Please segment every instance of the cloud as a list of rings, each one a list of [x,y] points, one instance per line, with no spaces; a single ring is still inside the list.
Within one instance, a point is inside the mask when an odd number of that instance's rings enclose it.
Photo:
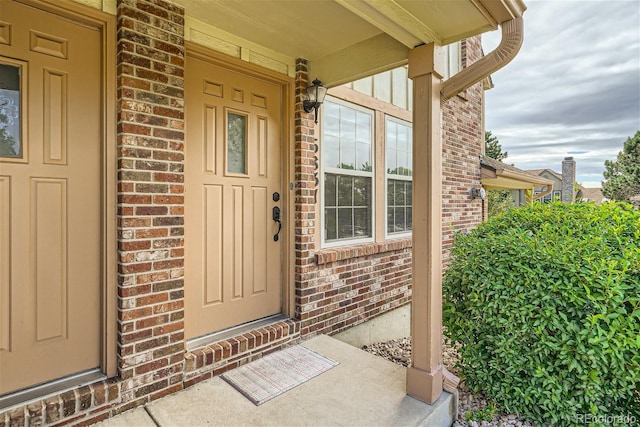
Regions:
[[[523,169],[549,168],[559,171],[563,157],[573,154],[577,161],[578,181],[601,181],[605,160],[614,160],[626,139],[640,129],[640,4],[637,0],[557,1],[542,1],[526,0],[528,8],[524,15],[525,39],[522,49],[512,62],[491,77],[497,87],[487,92],[486,126],[499,140],[504,150],[510,152],[507,161]],[[485,53],[491,51],[499,42],[500,35],[498,31],[482,36]]]

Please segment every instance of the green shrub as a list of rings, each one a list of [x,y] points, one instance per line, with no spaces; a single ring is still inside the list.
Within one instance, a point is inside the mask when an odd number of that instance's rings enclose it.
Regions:
[[[445,275],[443,290],[445,303],[443,317],[449,339],[462,343],[460,372],[468,386],[485,394],[508,412],[519,414],[542,425],[585,425],[585,416],[597,423],[608,423],[616,415],[618,421],[640,420],[640,212],[623,203],[591,204],[563,204],[558,202],[514,209],[494,218],[467,234],[457,236],[452,249],[452,258]]]

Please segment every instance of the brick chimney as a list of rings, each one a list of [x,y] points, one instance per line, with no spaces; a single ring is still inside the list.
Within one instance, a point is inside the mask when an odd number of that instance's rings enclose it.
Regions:
[[[574,185],[576,181],[576,163],[572,157],[566,157],[562,162],[562,202],[567,203],[575,203],[575,196]]]

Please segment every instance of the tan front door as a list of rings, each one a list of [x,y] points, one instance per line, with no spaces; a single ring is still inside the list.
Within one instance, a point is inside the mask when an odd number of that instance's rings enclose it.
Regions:
[[[0,0],[0,160],[0,395],[9,392],[99,366],[101,331],[101,105],[101,37],[99,31],[46,12],[5,0]]]
[[[185,255],[185,288],[186,311],[185,325],[187,338],[193,338],[281,312],[281,240],[273,241],[279,225],[273,220],[273,207],[282,207],[282,200],[276,201],[282,193],[281,178],[282,86],[228,68],[221,64],[188,54],[186,64],[186,102]]]

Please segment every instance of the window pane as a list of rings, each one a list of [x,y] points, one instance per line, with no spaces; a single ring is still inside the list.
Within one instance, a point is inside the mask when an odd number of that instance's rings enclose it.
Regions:
[[[325,208],[325,240],[335,240],[337,236],[337,226],[336,221],[337,209],[333,208]]]
[[[339,147],[339,138],[332,136],[325,136],[323,139],[323,143],[322,160],[324,165],[328,167],[339,167],[340,160]]]
[[[395,192],[394,205],[397,206],[404,206],[405,204],[405,183],[402,181],[395,181]]]
[[[325,206],[336,206],[337,202],[336,195],[337,194],[336,189],[336,175],[331,175],[327,174],[325,177],[325,181],[324,185],[325,189],[324,193],[325,199]]]
[[[344,123],[348,122],[351,124],[355,125],[356,117],[356,112],[354,109],[347,107],[339,106],[340,110],[340,120]]]
[[[398,150],[405,151],[405,153],[408,149],[408,144],[407,131],[406,127],[402,126],[398,126],[397,148]]]
[[[389,103],[391,102],[391,77],[390,73],[385,72],[374,75],[374,97]]]
[[[397,233],[411,231],[411,197],[412,185],[411,181],[399,180],[388,180],[387,183],[388,194],[387,199],[387,233]]]
[[[389,207],[388,209],[387,207],[387,231],[388,233],[392,233],[394,229],[394,209],[393,207]]]
[[[393,87],[392,96],[392,103],[404,109],[408,109],[407,101],[407,97],[408,71],[406,67],[402,67],[392,70],[392,89]]]
[[[371,96],[373,95],[373,77],[367,77],[362,79],[358,80],[353,83],[353,89],[357,91],[365,94]]]
[[[371,115],[359,112],[358,112],[356,116],[356,141],[363,142],[369,144],[371,143]]]
[[[339,115],[340,113],[338,105],[330,102],[325,102],[322,109],[323,119],[323,129],[324,133],[328,133],[330,130],[332,134],[337,135],[338,133]]]
[[[369,172],[373,170],[371,162],[371,157],[370,150],[371,146],[369,144],[357,143],[356,146],[356,161],[357,169],[364,171],[370,171]]]
[[[372,229],[371,224],[371,217],[369,207],[359,208],[354,209],[354,237],[358,238],[367,237],[371,237],[372,233],[371,232]]]
[[[246,174],[246,136],[247,116],[229,112],[227,115],[227,172],[236,173]]]
[[[396,207],[395,210],[394,214],[395,218],[395,231],[400,232],[405,231],[405,208],[403,207]]]
[[[349,207],[353,205],[353,178],[348,176],[338,176],[337,179],[338,203],[339,206],[349,206]]]
[[[338,117],[334,117],[326,114],[326,109],[324,114],[323,112],[323,123],[322,123],[324,135],[337,136],[339,135],[339,125],[340,123]]]
[[[345,169],[351,170],[355,170],[356,166],[355,159],[355,147],[354,143],[350,141],[346,141],[342,140],[340,146],[340,162],[339,167]]]
[[[387,118],[385,125],[387,129],[385,148],[387,172],[387,233],[401,233],[411,230],[412,182],[405,179],[388,179],[393,176],[408,177],[412,176],[412,133],[410,125]]]
[[[352,209],[348,208],[338,208],[338,239],[344,239],[353,237]]]
[[[398,151],[397,155],[398,169],[398,175],[401,175],[406,176],[410,175],[409,171],[410,167],[408,161],[408,153],[405,151]]]
[[[387,147],[386,154],[386,160],[387,168],[386,166],[387,173],[391,174],[395,174],[397,165],[396,162],[396,150],[388,148]]]
[[[20,67],[4,64],[0,64],[0,156],[5,157],[18,158],[22,157],[22,144],[20,132],[21,117],[20,116]]]
[[[410,125],[397,122],[387,118],[386,123],[387,128],[385,145],[386,165],[387,173],[392,175],[411,176],[412,160],[412,139]]]
[[[334,228],[325,229],[325,240],[338,239],[348,239],[366,237],[372,237],[372,217],[371,213],[372,183],[372,179],[367,177],[337,176],[333,175],[336,179],[338,198],[338,205],[337,209],[329,206],[325,207],[325,227],[329,227],[336,226],[337,232],[337,237],[334,233]],[[338,212],[336,214],[332,213],[333,209]],[[331,175],[327,175],[327,182]],[[337,223],[330,222],[337,219]]]
[[[370,194],[370,190],[368,187],[369,179],[364,178],[360,177],[355,177],[353,183],[353,206],[367,206]]]
[[[390,148],[395,150],[397,147],[396,140],[397,142],[396,133],[397,133],[396,129],[397,127],[395,123],[390,121],[387,121],[386,141],[385,141],[387,148]]]
[[[356,132],[356,111],[350,108],[341,107],[340,126],[340,135],[342,139],[347,139],[355,142]]]

